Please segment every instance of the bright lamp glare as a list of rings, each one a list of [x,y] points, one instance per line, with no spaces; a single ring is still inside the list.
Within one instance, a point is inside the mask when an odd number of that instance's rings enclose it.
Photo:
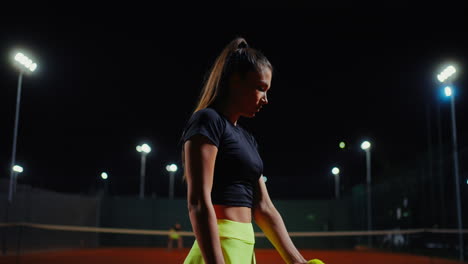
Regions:
[[[446,68],[446,69],[449,76],[456,72],[456,70],[454,66],[451,65]]]
[[[448,86],[444,88],[444,92],[447,97],[450,97],[452,95],[452,91],[451,87]]]
[[[178,168],[175,164],[171,164],[173,165],[170,165],[171,170],[175,172],[175,170],[176,172]]]
[[[102,172],[104,173],[101,173],[101,178],[105,180],[108,178],[108,174],[106,172]]]
[[[35,63],[33,63],[29,68],[31,72],[35,71],[37,67],[37,64]]]
[[[339,145],[340,148],[343,149],[347,146],[346,145],[345,142],[340,142]]]
[[[24,66],[32,72],[36,70],[37,66],[37,64],[35,63],[30,59],[22,53],[17,53],[14,59],[18,62]]]
[[[361,144],[361,148],[364,150],[365,150],[369,149],[371,145],[370,142],[366,141],[365,141]]]
[[[152,152],[151,151],[151,147],[149,145],[145,144],[144,143],[141,147],[141,150],[146,153]]]
[[[340,171],[339,168],[335,167],[332,169],[332,173],[335,175],[338,175]]]
[[[140,152],[148,153],[151,152],[151,147],[149,145],[145,144],[141,145],[138,145],[136,148],[137,151]]]
[[[14,166],[13,167],[13,171],[21,173],[22,171],[23,173],[23,168],[21,166],[17,165],[16,165]]]
[[[440,82],[444,82],[446,80],[456,72],[456,70],[454,66],[451,65],[446,68],[439,74],[438,73],[437,77]]]
[[[24,56],[25,55],[21,53],[17,53],[15,56],[15,60],[19,62],[21,62],[21,61]]]
[[[168,165],[166,166],[166,170],[170,172],[176,172],[178,168],[177,165],[173,164]]]
[[[28,59],[27,59],[24,64],[28,69],[32,64],[33,63],[32,60]]]
[[[444,75],[440,74],[439,75],[438,73],[437,78],[440,82],[444,82],[446,78]]]
[[[27,57],[23,55],[23,56],[20,57],[19,62],[24,65],[24,63],[25,65],[28,59]]]

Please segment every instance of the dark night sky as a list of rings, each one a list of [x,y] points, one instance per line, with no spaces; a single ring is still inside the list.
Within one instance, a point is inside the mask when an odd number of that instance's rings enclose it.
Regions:
[[[333,196],[333,179],[329,172],[334,165],[341,165],[343,190],[348,192],[353,185],[365,182],[365,155],[360,149],[360,142],[368,138],[373,144],[373,173],[375,181],[383,181],[385,170],[411,167],[415,160],[428,149],[426,104],[430,104],[431,134],[435,135],[435,112],[437,101],[441,102],[443,141],[450,142],[450,115],[448,102],[438,98],[436,75],[445,62],[454,61],[458,66],[457,122],[460,148],[468,148],[468,120],[466,102],[468,84],[464,73],[468,63],[468,25],[465,12],[454,10],[451,17],[433,11],[389,9],[371,12],[351,9],[262,9],[256,8],[229,12],[151,11],[111,13],[99,17],[98,12],[59,15],[55,12],[43,16],[3,17],[0,29],[0,177],[6,179],[9,175],[18,73],[11,64],[11,50],[24,47],[39,64],[38,72],[24,78],[22,96],[17,161],[26,169],[19,182],[62,192],[87,193],[99,183],[98,177],[103,170],[110,174],[110,192],[116,195],[138,195],[140,158],[134,147],[146,141],[154,149],[148,157],[146,193],[166,196],[168,181],[165,165],[171,162],[181,163],[178,141],[185,122],[194,106],[206,73],[217,55],[234,36],[244,36],[251,46],[262,50],[275,67],[268,106],[253,119],[241,121],[253,131],[259,143],[272,198],[302,198],[327,199]],[[178,179],[176,196],[184,197],[184,186]],[[340,140],[348,142],[348,148],[341,152],[337,146]]]

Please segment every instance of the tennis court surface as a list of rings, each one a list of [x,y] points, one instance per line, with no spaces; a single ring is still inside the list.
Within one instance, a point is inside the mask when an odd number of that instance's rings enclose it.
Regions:
[[[19,264],[87,264],[91,263],[110,264],[132,264],[136,263],[141,264],[151,263],[178,264],[182,263],[189,249],[167,251],[167,249],[157,248],[101,248],[99,249],[80,249],[53,251],[49,251],[30,253],[19,256],[4,256],[0,257],[0,264],[11,264],[15,263]],[[407,254],[392,253],[375,251],[353,251],[301,250],[304,256],[309,259],[318,258],[329,264],[437,264],[450,264],[461,263],[457,261],[432,257],[419,256]],[[284,264],[278,253],[272,249],[256,249],[257,264]]]

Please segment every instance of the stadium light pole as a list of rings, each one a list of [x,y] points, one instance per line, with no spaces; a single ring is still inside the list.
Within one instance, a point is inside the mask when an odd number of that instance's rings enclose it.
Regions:
[[[140,199],[142,199],[144,198],[144,194],[145,176],[146,157],[151,151],[151,147],[147,144],[141,144],[143,145],[138,145],[136,148],[137,151],[141,153],[141,159],[140,178]]]
[[[177,165],[173,164],[171,164],[166,166],[166,169],[169,173],[170,178],[169,185],[169,199],[173,200],[174,196],[174,177],[175,173],[177,170],[178,169]]]
[[[16,192],[17,186],[17,182],[18,174],[23,172],[23,167],[22,167],[18,165],[14,165],[12,169],[14,172],[14,181],[13,186],[14,184],[13,191],[15,194]]]
[[[339,184],[340,181],[339,176],[340,172],[339,168],[335,167],[332,170],[332,174],[334,175],[335,181],[335,196],[336,200],[338,200],[340,199]]]
[[[363,149],[366,153],[366,166],[367,174],[366,172],[367,178],[366,176],[367,182],[367,217],[368,231],[370,232],[372,229],[372,219],[371,214],[372,216],[371,203],[371,162],[370,164],[371,159],[371,155],[370,150],[371,146],[370,142],[366,141],[363,141],[361,145],[361,149]],[[368,246],[372,248],[372,241],[370,233],[368,236]]]
[[[108,187],[108,181],[109,175],[106,173],[108,172],[103,172],[100,174],[100,178],[104,181],[104,189],[102,192],[98,190],[97,204],[96,211],[96,227],[100,227],[101,225],[101,218],[102,202],[103,196],[106,195]],[[97,235],[97,244],[99,247],[100,243],[100,235]]]
[[[459,245],[459,256],[460,262],[464,262],[464,248],[462,228],[462,218],[461,203],[459,171],[458,156],[456,125],[455,102],[453,91],[451,85],[451,78],[456,73],[456,69],[454,66],[450,65],[437,75],[437,79],[442,83],[448,83],[449,85],[444,88],[444,92],[447,97],[450,97],[451,111],[452,135],[453,161],[454,167],[454,171],[456,194],[456,200],[458,229]]]
[[[20,108],[21,92],[23,75],[26,73],[34,72],[37,68],[37,64],[30,59],[22,53],[19,52],[14,55],[14,64],[19,71],[18,83],[17,90],[16,109],[15,114],[14,128],[12,149],[12,153],[10,171],[10,179],[8,200],[10,204],[12,202],[13,186],[15,180],[14,177],[15,172],[13,169],[15,165],[16,161],[17,139],[19,118]]]
[[[102,172],[100,176],[101,176],[101,178],[104,182],[104,194],[106,194],[108,190],[108,179],[109,175],[105,172]]]

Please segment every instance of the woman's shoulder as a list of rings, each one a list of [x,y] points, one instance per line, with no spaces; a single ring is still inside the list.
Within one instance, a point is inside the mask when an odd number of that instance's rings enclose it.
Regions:
[[[193,123],[193,121],[210,122],[221,122],[221,124],[224,120],[221,115],[218,111],[212,108],[205,108],[197,111],[193,113],[190,119]]]
[[[209,107],[198,110],[199,111],[193,112],[193,116],[204,116],[216,118],[221,117],[221,116],[218,111],[213,108]]]
[[[187,123],[183,132],[182,138],[182,142],[184,142],[196,134],[201,134],[207,137],[217,146],[218,146],[221,138],[224,133],[226,126],[226,121],[222,117],[215,109],[209,108],[205,108],[197,111],[193,113],[190,119]]]

